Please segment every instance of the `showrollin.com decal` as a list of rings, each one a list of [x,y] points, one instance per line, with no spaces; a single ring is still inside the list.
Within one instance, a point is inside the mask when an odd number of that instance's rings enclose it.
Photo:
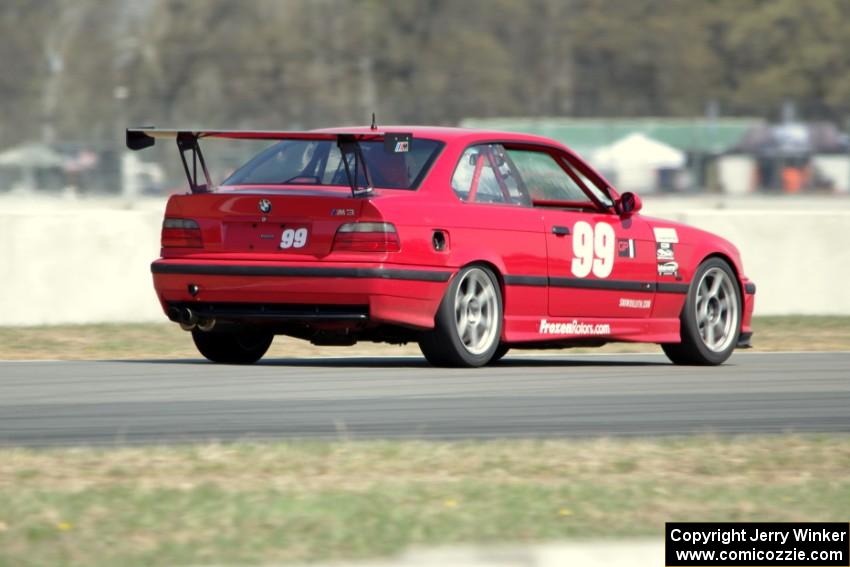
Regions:
[[[651,306],[651,299],[646,299],[620,298],[619,301],[619,308],[645,309],[649,309]]]

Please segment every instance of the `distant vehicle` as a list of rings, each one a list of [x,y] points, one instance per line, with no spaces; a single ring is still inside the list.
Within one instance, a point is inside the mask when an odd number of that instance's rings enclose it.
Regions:
[[[189,330],[200,353],[216,363],[254,363],[265,354],[275,335],[288,335],[323,345],[354,345],[357,341],[417,342],[428,361],[436,365],[477,367],[500,359],[509,349],[597,346],[616,341],[659,343],[672,362],[683,364],[721,364],[735,348],[750,345],[755,286],[744,274],[738,249],[722,238],[686,225],[640,216],[641,200],[633,192],[619,195],[605,179],[568,148],[550,139],[522,134],[435,127],[365,127],[297,132],[128,129],[127,146],[135,151],[153,145],[156,138],[176,139],[191,192],[169,198],[163,223],[161,258],[151,264],[155,288],[167,317]],[[207,138],[268,140],[275,142],[214,188],[198,142]]]

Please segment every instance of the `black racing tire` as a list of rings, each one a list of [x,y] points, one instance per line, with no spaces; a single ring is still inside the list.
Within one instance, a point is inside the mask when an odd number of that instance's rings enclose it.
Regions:
[[[273,336],[271,333],[249,330],[221,331],[211,331],[207,332],[194,328],[192,332],[192,337],[196,347],[203,356],[212,362],[226,364],[252,364],[260,360],[269,348],[273,340]]]
[[[720,365],[729,358],[736,347],[740,335],[741,321],[743,310],[740,290],[737,278],[727,262],[718,258],[710,258],[701,264],[694,275],[680,317],[680,329],[681,343],[661,345],[664,352],[673,363],[681,365]]]
[[[420,337],[419,346],[424,356],[432,365],[446,367],[480,367],[490,362],[499,347],[503,321],[503,306],[499,283],[492,271],[482,265],[472,265],[464,268],[453,278],[438,309],[435,319],[435,328]]]
[[[510,346],[504,343],[500,343],[495,352],[493,356],[489,362],[491,364],[497,362],[503,358],[510,350]]]

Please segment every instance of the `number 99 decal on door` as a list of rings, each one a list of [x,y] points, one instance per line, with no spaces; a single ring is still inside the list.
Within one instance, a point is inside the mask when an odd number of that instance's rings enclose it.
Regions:
[[[603,222],[597,223],[594,228],[588,222],[580,221],[575,223],[573,230],[573,256],[571,267],[573,275],[580,278],[587,277],[591,272],[598,278],[607,278],[613,270],[615,244],[616,240],[614,229],[608,224]]]

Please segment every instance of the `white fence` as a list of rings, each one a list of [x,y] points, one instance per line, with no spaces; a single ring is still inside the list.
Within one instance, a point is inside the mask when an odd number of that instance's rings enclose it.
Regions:
[[[164,321],[152,288],[149,264],[158,254],[163,201],[151,201],[122,208],[121,203],[47,200],[13,202],[1,200],[0,211],[0,326],[95,322]],[[850,275],[850,203],[845,199],[804,200],[769,199],[722,201],[658,198],[647,202],[646,212],[701,227],[728,238],[741,248],[747,274],[757,283],[756,314],[850,314],[850,293],[846,290]]]

